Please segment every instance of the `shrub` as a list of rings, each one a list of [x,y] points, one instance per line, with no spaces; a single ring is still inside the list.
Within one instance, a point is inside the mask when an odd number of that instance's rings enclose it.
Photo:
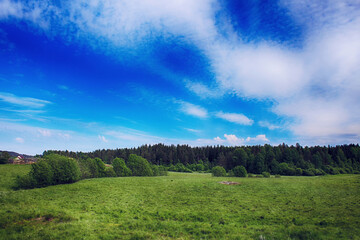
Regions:
[[[159,167],[158,165],[159,172],[159,176],[167,176],[168,175],[168,171],[167,171],[166,167],[165,167],[161,165]]]
[[[295,169],[296,175],[296,176],[300,176],[303,175],[303,170],[301,168],[297,168]]]
[[[270,173],[265,171],[266,172],[262,172],[262,176],[265,178],[270,178]]]
[[[116,177],[116,174],[113,168],[114,167],[109,167],[105,169],[106,177]]]
[[[235,177],[245,177],[247,176],[247,172],[244,166],[238,166],[233,169],[233,170]]]
[[[94,160],[95,162],[98,174],[98,177],[105,177],[106,175],[106,168],[104,162],[99,158],[95,158]]]
[[[4,164],[8,163],[8,161],[10,158],[11,157],[9,153],[5,151],[1,151],[3,152],[0,152],[0,164]]]
[[[20,189],[31,189],[36,187],[36,182],[30,174],[26,174],[28,175],[21,176],[17,176],[15,180],[15,185],[14,183],[13,189],[17,190]]]
[[[280,178],[282,176],[278,175],[275,175],[275,178]]]
[[[183,165],[185,164],[180,163],[178,163],[174,166],[174,170],[177,172],[193,172],[188,168]]]
[[[81,175],[81,179],[91,178],[92,176],[88,162],[88,159],[77,159],[80,170]]]
[[[48,186],[53,184],[53,173],[51,168],[49,164],[44,160],[41,160],[36,163],[31,165],[30,176],[35,182],[35,186],[38,187],[43,187]]]
[[[153,176],[159,176],[160,174],[159,167],[156,165],[151,165],[151,168],[153,172]]]
[[[196,164],[196,171],[204,171],[205,167],[204,165],[199,163],[200,164]]]
[[[134,154],[130,154],[127,164],[130,169],[131,169],[133,176],[153,176],[153,171],[152,171],[150,163],[145,159],[141,157]]]
[[[226,171],[223,167],[219,166],[216,166],[212,168],[212,176],[217,177],[219,177],[226,176]]]
[[[251,178],[255,176],[251,173],[248,173],[248,178]]]
[[[79,180],[81,175],[79,166],[77,162],[73,159],[55,154],[48,154],[42,159],[36,163],[31,165],[31,170],[27,175],[20,177],[16,178],[14,189],[19,189],[21,188],[26,189],[38,187],[45,187],[45,186],[75,182]]]
[[[113,161],[113,168],[116,174],[116,176],[121,177],[131,176],[132,175],[132,171],[126,166],[125,161],[121,158],[115,158]]]
[[[58,184],[71,183],[75,182],[79,180],[81,175],[80,170],[80,169],[77,162],[73,159],[71,159],[67,157],[55,154],[49,154],[51,155],[46,155],[44,158],[46,162],[50,165],[51,170],[53,174],[52,179],[52,184],[56,185]]]
[[[303,175],[306,176],[315,176],[315,169],[311,168],[307,169],[306,168],[303,172]]]
[[[235,177],[233,170],[230,170],[227,175],[230,177]]]

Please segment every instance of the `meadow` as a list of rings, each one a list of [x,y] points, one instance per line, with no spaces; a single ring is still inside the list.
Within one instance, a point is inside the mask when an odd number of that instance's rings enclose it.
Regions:
[[[253,178],[214,177],[205,173],[169,173],[169,176],[145,177],[102,178],[82,180],[73,184],[67,184],[29,190],[14,191],[11,187],[17,174],[25,175],[31,167],[27,165],[0,165],[0,239],[7,239],[360,239],[360,175],[338,175],[309,177]],[[240,185],[227,185],[219,184],[220,181],[238,181]]]

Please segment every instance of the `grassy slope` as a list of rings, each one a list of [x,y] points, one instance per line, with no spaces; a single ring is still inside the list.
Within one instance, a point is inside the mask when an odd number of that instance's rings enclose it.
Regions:
[[[207,174],[192,174],[172,173],[166,177],[145,177],[111,178],[84,180],[74,184],[54,186],[41,189],[13,191],[5,187],[11,181],[3,179],[4,172],[24,171],[24,166],[0,166],[0,238],[9,239],[23,238],[32,239],[110,239],[166,239],[170,238],[187,239],[197,238],[258,239],[262,236],[268,239],[360,239],[360,176],[345,175],[318,177],[288,177],[264,179],[248,178],[214,178]],[[242,185],[222,185],[217,182],[222,180],[237,181]]]

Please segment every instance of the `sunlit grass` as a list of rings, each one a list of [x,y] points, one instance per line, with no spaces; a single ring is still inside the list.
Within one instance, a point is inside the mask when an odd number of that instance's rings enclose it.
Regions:
[[[73,184],[53,186],[40,189],[12,191],[7,185],[11,183],[12,174],[3,175],[4,172],[25,172],[26,166],[7,166],[1,165],[0,170],[1,177],[0,188],[0,238],[7,239],[55,239],[187,239],[261,239],[358,239],[360,235],[360,177],[355,175],[344,175],[317,177],[246,178],[213,177],[209,174],[189,173],[172,173],[168,176],[88,179]],[[240,185],[227,185],[219,184],[220,181],[231,181],[240,182]]]

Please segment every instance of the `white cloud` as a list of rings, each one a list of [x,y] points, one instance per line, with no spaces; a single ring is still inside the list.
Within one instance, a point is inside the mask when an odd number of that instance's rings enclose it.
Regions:
[[[178,101],[178,104],[179,102],[181,106],[180,109],[181,111],[189,115],[200,118],[206,118],[208,117],[208,113],[206,109],[200,106],[195,105],[187,102],[182,101]]]
[[[106,136],[98,135],[99,140],[104,141],[102,142],[108,143],[108,140],[104,137]]]
[[[15,141],[19,143],[24,143],[24,139],[20,137],[16,137],[18,138],[15,138]]]
[[[50,137],[52,134],[50,130],[46,129],[38,129],[38,131],[42,136],[46,137]]]
[[[251,119],[242,114],[236,113],[228,113],[218,112],[217,114],[216,112],[216,117],[223,119],[230,122],[242,125],[252,125],[254,121]]]
[[[6,18],[10,16],[21,17],[23,16],[22,7],[22,6],[20,3],[11,1],[9,0],[2,0],[0,3],[0,19],[2,18]]]
[[[267,121],[260,121],[258,122],[259,126],[268,128],[269,130],[273,130],[281,128],[280,127],[280,126],[273,124],[272,124]]]
[[[212,139],[199,139],[195,142],[200,145],[222,145],[235,146],[239,146],[249,144],[249,145],[260,144],[264,144],[265,142],[269,142],[269,138],[268,140],[265,135],[258,135],[255,137],[240,138],[233,134],[224,134],[224,138],[221,138],[218,136]]]
[[[253,43],[245,42],[233,31],[230,20],[218,24],[215,19],[219,6],[215,0],[184,0],[180,1],[152,0],[147,1],[135,0],[123,1],[99,0],[87,1],[83,0],[64,2],[62,10],[46,2],[31,1],[27,3],[14,2],[7,0],[0,2],[0,18],[14,17],[27,19],[45,28],[55,19],[60,23],[77,34],[73,36],[66,36],[70,39],[78,36],[97,49],[106,46],[104,51],[114,52],[114,47],[126,47],[138,50],[156,40],[159,35],[166,37],[179,36],[197,46],[210,63],[217,83],[217,89],[212,89],[200,83],[187,82],[186,85],[189,90],[203,97],[214,97],[227,92],[235,92],[240,97],[256,99],[270,99],[276,103],[272,110],[279,115],[295,119],[289,127],[298,137],[322,138],[336,141],[335,136],[359,136],[360,100],[360,30],[360,9],[357,0],[338,1],[334,0],[321,1],[301,0],[280,1],[280,5],[287,8],[289,15],[304,28],[304,44],[302,48],[294,49],[264,40]],[[9,103],[21,105],[28,104],[38,108],[48,104],[1,93],[0,99]],[[204,118],[208,116],[207,110],[189,103],[184,103],[181,110],[193,116]],[[219,34],[219,28],[227,30],[226,34]],[[105,41],[93,40],[94,36]]]
[[[211,89],[203,84],[199,82],[194,82],[187,80],[185,82],[186,87],[192,92],[199,96],[199,97],[204,99],[207,98],[217,98],[221,97],[224,93],[219,91],[218,89]]]
[[[199,133],[203,131],[195,129],[187,128],[183,128],[186,130],[193,133]]]
[[[260,142],[264,143],[262,142],[269,142],[269,141],[264,134],[260,135],[257,135],[257,136],[253,138],[249,137],[246,138],[246,142],[256,142],[256,143]]]
[[[10,104],[12,104],[25,107],[40,108],[44,107],[46,105],[51,103],[51,102],[44,100],[34,98],[24,97],[20,97],[13,94],[9,93],[0,92],[0,100],[1,100]]]

